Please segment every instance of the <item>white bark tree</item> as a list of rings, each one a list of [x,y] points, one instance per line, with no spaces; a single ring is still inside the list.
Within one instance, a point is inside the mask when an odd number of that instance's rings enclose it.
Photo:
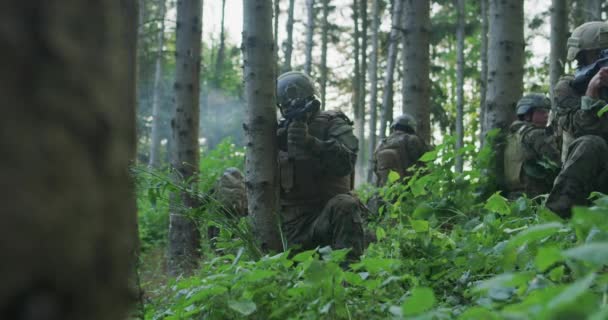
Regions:
[[[245,86],[245,96],[247,103],[247,118],[244,126],[247,140],[246,159],[246,181],[249,213],[251,217],[256,235],[261,243],[262,249],[278,251],[283,248],[280,235],[278,211],[277,166],[277,154],[276,131],[277,127],[275,86],[276,78],[275,63],[267,58],[274,56],[276,48],[273,43],[272,30],[272,0],[244,0],[243,45],[244,72]]]
[[[458,151],[464,146],[464,129],[463,125],[464,103],[464,71],[465,65],[464,56],[465,42],[464,44],[466,22],[465,19],[465,0],[456,0],[457,18],[457,30],[456,34],[457,42],[457,82],[456,87],[457,95],[456,112],[457,110],[456,123],[456,141],[455,150]],[[463,154],[457,154],[456,157],[455,168],[456,172],[462,172],[463,168]]]
[[[176,182],[181,184],[186,183],[192,190],[196,190],[199,170],[199,88],[202,18],[202,0],[178,0],[177,6],[176,47],[175,55],[176,61],[176,70],[174,88],[174,108],[171,122],[172,136],[171,165],[174,171],[174,178]],[[173,199],[174,204],[170,212],[169,239],[168,248],[169,270],[170,274],[177,275],[181,273],[190,274],[196,268],[200,254],[200,236],[196,223],[186,215],[186,209],[196,207],[197,203],[196,199],[190,194],[183,192]],[[174,203],[179,202],[179,206]]]
[[[163,61],[164,53],[163,49],[164,45],[164,40],[166,5],[165,0],[158,0],[160,25],[157,36],[157,40],[158,50],[155,59],[155,68],[152,105],[152,121],[151,136],[149,166],[157,169],[160,165],[161,129],[162,122],[161,115],[161,89],[163,69]]]
[[[387,124],[392,121],[394,100],[393,101],[394,87],[394,74],[399,42],[399,36],[401,27],[402,7],[403,0],[394,0],[392,10],[392,27],[390,32],[387,62],[383,84],[383,90],[382,107],[380,115],[380,139],[386,138]]]
[[[370,87],[370,117],[369,124],[370,132],[368,146],[368,154],[371,161],[371,156],[374,152],[376,147],[377,115],[377,94],[378,90],[377,81],[378,53],[378,36],[380,20],[379,11],[379,0],[373,0],[372,5],[371,48],[369,69]],[[370,162],[367,175],[367,182],[371,183],[374,175],[373,166]]]
[[[403,111],[412,115],[418,121],[418,134],[425,142],[430,143],[430,82],[429,78],[430,64],[429,50],[430,32],[430,2],[427,0],[405,0],[403,9],[405,18],[403,30],[403,83],[402,87],[403,105]]]

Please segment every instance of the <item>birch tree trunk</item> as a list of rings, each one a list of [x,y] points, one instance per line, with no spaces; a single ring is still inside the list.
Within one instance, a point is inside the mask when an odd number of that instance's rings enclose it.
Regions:
[[[312,69],[312,51],[314,43],[313,44],[313,39],[315,23],[314,0],[306,0],[307,15],[306,34],[305,62],[304,70],[306,74],[311,75]]]
[[[551,88],[550,92],[552,98],[553,96],[553,88],[563,74],[567,51],[566,46],[568,34],[568,21],[567,0],[552,0],[551,15],[551,23],[550,44],[551,48],[550,53],[550,84]]]
[[[321,105],[322,109],[326,109],[326,97],[327,75],[328,74],[327,67],[327,53],[329,25],[328,19],[329,11],[329,0],[323,0],[322,17],[322,33],[321,54],[320,77],[320,85]]]
[[[202,0],[178,0],[177,6],[176,49],[175,55],[176,61],[176,71],[174,87],[174,96],[175,106],[171,122],[172,136],[171,165],[175,171],[174,178],[176,183],[188,185],[190,189],[196,190],[198,179],[199,153],[199,84],[201,45]],[[196,207],[197,203],[194,197],[184,192],[174,198],[174,203],[179,201],[180,205],[173,204],[170,214],[169,237],[168,249],[169,271],[171,275],[191,274],[197,266],[200,255],[200,236],[196,223],[186,215],[188,208]]]
[[[220,42],[217,54],[215,66],[214,79],[214,88],[220,88],[222,84],[223,74],[223,70],[225,58],[225,10],[226,0],[222,0],[221,11],[220,36]]]
[[[378,43],[379,21],[380,20],[379,13],[379,0],[373,0],[372,5],[372,32],[371,37],[372,47],[370,57],[369,73],[370,81],[370,118],[369,122],[370,126],[370,132],[368,146],[368,156],[374,153],[376,146],[376,133],[377,129],[376,125],[377,121],[377,77],[378,55]],[[374,175],[373,166],[370,162],[368,169],[367,178],[367,182],[371,183]],[[371,156],[368,158],[372,159]]]
[[[464,56],[465,20],[465,5],[464,0],[456,0],[457,14],[457,31],[456,35],[457,41],[457,82],[456,86],[457,96],[456,110],[457,108],[456,125],[456,144],[455,149],[457,152],[455,164],[455,170],[460,173],[463,169],[463,155],[457,153],[464,145],[464,129],[463,125],[464,103],[464,69],[465,65]]]
[[[404,5],[404,16],[403,53],[403,83],[402,87],[403,105],[403,112],[411,115],[417,120],[418,126],[418,134],[425,142],[430,143],[430,87],[429,72],[430,66],[429,47],[430,25],[430,2],[427,0],[405,0]]]
[[[479,118],[480,134],[479,138],[481,143],[483,144],[486,132],[485,127],[486,98],[487,87],[488,68],[488,60],[487,62],[488,54],[488,0],[480,0],[482,25],[481,23],[481,65],[480,76],[481,80],[480,93],[480,103]]]
[[[133,182],[127,169],[135,155],[135,79],[137,2],[103,0],[87,2],[57,0],[37,2],[4,1],[0,5],[0,42],[4,48],[0,62],[0,89],[5,107],[0,122],[0,161],[2,216],[0,227],[0,260],[2,264],[0,296],[0,319],[84,319],[99,320],[124,319],[134,297],[129,290],[129,279],[136,247],[136,213]]]
[[[392,17],[392,26],[389,37],[389,43],[386,69],[384,77],[383,88],[382,108],[380,115],[380,141],[386,137],[387,125],[392,119],[392,113],[394,101],[393,99],[394,91],[394,73],[398,48],[399,29],[401,28],[402,4],[403,0],[393,0]]]
[[[158,3],[160,10],[159,15],[160,23],[160,27],[157,35],[158,51],[156,55],[154,80],[152,106],[152,124],[151,133],[150,156],[148,165],[153,168],[158,168],[160,165],[161,130],[162,119],[161,118],[161,91],[163,59],[164,54],[163,50],[164,44],[165,18],[166,6],[165,0],[159,0]]]
[[[523,0],[491,0],[489,10],[489,27],[488,66],[488,84],[486,98],[486,124],[484,128],[486,132],[495,128],[499,128],[503,137],[508,127],[515,118],[515,107],[522,94],[523,88],[524,55]],[[496,172],[498,185],[502,185],[503,178],[503,148],[496,148]]]
[[[283,45],[285,54],[284,60],[284,64],[282,69],[282,73],[287,72],[292,70],[291,62],[292,58],[293,46],[293,37],[294,15],[294,10],[295,0],[289,0],[288,17],[286,25],[287,37]]]
[[[246,181],[249,213],[251,217],[256,235],[261,243],[262,249],[278,251],[283,249],[279,228],[278,209],[277,168],[277,156],[276,133],[277,128],[275,86],[276,80],[275,64],[267,57],[275,55],[276,48],[273,43],[271,19],[272,13],[272,5],[271,0],[244,0],[243,47],[245,95],[247,103],[247,118],[244,127],[247,141],[246,158]]]

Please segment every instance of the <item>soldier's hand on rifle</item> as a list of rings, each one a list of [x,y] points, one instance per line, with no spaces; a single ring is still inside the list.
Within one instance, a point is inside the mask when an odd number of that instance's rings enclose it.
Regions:
[[[288,130],[288,143],[295,146],[304,147],[308,146],[314,138],[308,134],[308,127],[306,123],[301,121],[294,121],[289,125]]]
[[[604,87],[608,87],[608,67],[602,67],[593,77],[590,81],[586,91],[585,95],[595,99],[598,99],[600,95],[600,88]]]

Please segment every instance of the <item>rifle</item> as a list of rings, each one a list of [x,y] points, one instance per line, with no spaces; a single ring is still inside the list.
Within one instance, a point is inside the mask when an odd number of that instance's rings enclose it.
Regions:
[[[599,59],[594,62],[594,63],[579,69],[575,73],[575,77],[573,81],[572,79],[571,85],[579,94],[584,95],[586,91],[590,81],[601,68],[608,66],[608,49],[600,51]],[[608,98],[608,88],[601,88],[601,97],[604,99]]]
[[[321,102],[314,96],[310,96],[305,98],[298,98],[293,100],[283,114],[285,121],[284,125],[287,129],[292,122],[302,122],[306,120],[307,115],[313,113],[317,112],[320,108]],[[287,146],[287,150],[290,159],[300,159],[300,153],[295,145],[290,145],[289,142]]]

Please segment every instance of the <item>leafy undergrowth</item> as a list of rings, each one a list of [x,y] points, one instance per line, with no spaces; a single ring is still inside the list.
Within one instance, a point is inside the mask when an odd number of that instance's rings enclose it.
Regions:
[[[171,280],[157,290],[165,293],[148,300],[145,319],[447,319],[608,319],[608,276],[605,272],[608,256],[608,197],[595,194],[595,206],[588,208],[575,208],[572,219],[562,220],[541,205],[543,199],[519,198],[510,202],[491,190],[492,179],[484,170],[490,161],[491,152],[487,148],[476,154],[474,168],[459,174],[450,171],[455,157],[449,138],[447,142],[422,158],[428,165],[414,173],[413,177],[403,182],[392,174],[390,186],[377,190],[367,188],[363,198],[381,197],[385,204],[370,220],[369,225],[376,233],[377,241],[369,246],[361,260],[345,269],[341,268],[346,252],[342,250],[334,251],[327,247],[295,254],[283,253],[265,256],[257,260],[227,231],[222,232],[219,243],[231,243],[231,247],[224,247],[223,255],[208,253],[197,274],[191,277]],[[474,152],[472,147],[463,152]]]

